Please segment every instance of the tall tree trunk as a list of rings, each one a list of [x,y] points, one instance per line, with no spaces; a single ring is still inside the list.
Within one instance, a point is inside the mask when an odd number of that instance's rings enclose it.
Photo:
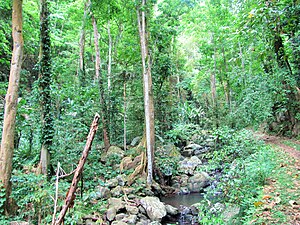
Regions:
[[[225,51],[224,47],[222,47],[222,51],[224,66],[225,70],[224,73],[225,80],[224,87],[225,99],[228,106],[229,109],[230,107],[230,85],[227,72],[228,72],[227,63],[225,55]]]
[[[23,55],[22,16],[22,0],[13,0],[12,21],[13,50],[12,56],[8,89],[7,91],[3,125],[2,137],[0,155],[0,176],[1,182],[5,190],[5,199],[4,208],[5,214],[9,214],[9,198],[11,191],[11,184],[10,180],[12,171],[12,162],[14,147],[14,138],[16,118],[18,98],[19,85],[21,68]]]
[[[144,102],[145,119],[146,131],[146,137],[147,159],[147,184],[151,186],[153,179],[153,174],[154,152],[155,137],[154,116],[154,105],[152,85],[151,68],[150,57],[148,49],[148,35],[146,17],[145,13],[146,9],[146,0],[142,0],[141,6],[137,11],[137,17],[138,25],[140,40],[140,45],[142,62],[143,76]]]
[[[85,48],[85,33],[86,35],[85,29],[88,12],[90,9],[90,4],[91,4],[90,0],[87,0],[84,7],[84,14],[83,18],[82,27],[79,44],[80,48],[79,59],[79,73],[78,73],[80,84],[83,85],[85,84],[85,62],[84,58]]]
[[[124,83],[123,87],[124,86],[123,96],[124,106],[123,105],[124,109],[124,149],[126,152],[127,146],[126,148],[127,144],[126,144],[127,142],[127,137],[126,139],[127,132],[126,128],[127,130],[126,124],[127,120],[126,116],[127,118],[127,105],[126,90],[126,78],[124,78]],[[125,77],[127,75],[123,76]]]
[[[107,27],[108,36],[109,40],[107,41],[109,41],[108,56],[107,75],[107,79],[108,91],[109,93],[111,89],[111,78],[112,62],[112,39],[110,27],[111,26],[110,24],[110,20],[108,20]]]
[[[40,161],[41,173],[47,175],[48,171],[48,167],[50,163],[50,150],[54,133],[53,126],[52,110],[51,91],[50,87],[51,83],[51,46],[50,35],[48,3],[47,0],[40,0],[40,4],[41,8],[40,13],[40,57],[39,80],[40,100],[40,104],[42,115],[42,134],[41,141],[42,146],[41,150]]]
[[[99,44],[99,38],[97,24],[93,14],[92,16],[92,20],[94,31],[94,42],[96,54],[95,67],[95,79],[99,82],[100,96],[100,105],[102,125],[103,137],[103,138],[105,150],[106,152],[110,146],[110,142],[109,138],[107,120],[107,113],[105,100],[104,93],[103,80],[101,72],[101,62]]]

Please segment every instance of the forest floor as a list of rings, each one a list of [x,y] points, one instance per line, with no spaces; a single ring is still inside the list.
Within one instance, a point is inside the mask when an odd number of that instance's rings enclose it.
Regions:
[[[260,137],[265,143],[271,145],[276,152],[278,156],[276,164],[276,168],[272,174],[267,180],[266,184],[264,187],[262,198],[258,205],[258,210],[255,216],[257,218],[253,220],[253,224],[263,224],[261,225],[274,224],[300,225],[300,142],[296,140],[281,137],[266,135],[265,134]]]

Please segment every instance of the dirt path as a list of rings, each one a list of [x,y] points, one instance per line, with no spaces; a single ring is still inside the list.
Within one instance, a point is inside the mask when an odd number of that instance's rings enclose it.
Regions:
[[[265,222],[259,224],[277,224],[296,225],[300,225],[300,155],[300,151],[286,144],[287,142],[292,144],[292,146],[299,146],[300,142],[293,140],[275,136],[272,136],[264,134],[261,134],[257,136],[268,144],[274,147],[274,149],[280,152],[284,152],[287,154],[280,154],[282,157],[276,170],[279,171],[280,177],[274,176],[268,180],[268,184],[264,188],[264,193],[263,202],[264,206],[263,211],[257,214],[256,217],[264,220]],[[282,222],[279,216],[280,213],[284,214],[286,218],[286,221]]]
[[[266,135],[265,134],[260,138],[263,140],[268,144],[269,144],[273,145],[278,146],[285,152],[289,154],[289,155],[297,160],[299,160],[300,158],[300,151],[294,148],[284,144],[282,142],[286,140],[293,142],[299,145],[300,143],[291,139],[287,139],[282,137]]]

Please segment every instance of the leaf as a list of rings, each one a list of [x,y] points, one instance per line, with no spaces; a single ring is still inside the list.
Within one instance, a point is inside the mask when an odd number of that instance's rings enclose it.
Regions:
[[[273,197],[269,195],[266,195],[262,197],[263,200],[270,199]]]
[[[255,202],[253,203],[255,207],[258,207],[264,204],[262,201],[257,201],[259,202]]]

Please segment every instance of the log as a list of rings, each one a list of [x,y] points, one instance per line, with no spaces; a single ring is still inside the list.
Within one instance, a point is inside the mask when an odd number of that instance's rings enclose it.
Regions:
[[[94,137],[98,128],[98,125],[100,117],[98,113],[97,112],[92,123],[89,134],[88,135],[86,144],[81,157],[80,159],[77,167],[70,187],[66,197],[65,202],[55,223],[55,225],[59,225],[62,223],[66,213],[68,209],[73,203],[76,196],[75,197],[75,192],[79,181],[81,176],[80,176],[83,170],[84,165],[88,156]]]

